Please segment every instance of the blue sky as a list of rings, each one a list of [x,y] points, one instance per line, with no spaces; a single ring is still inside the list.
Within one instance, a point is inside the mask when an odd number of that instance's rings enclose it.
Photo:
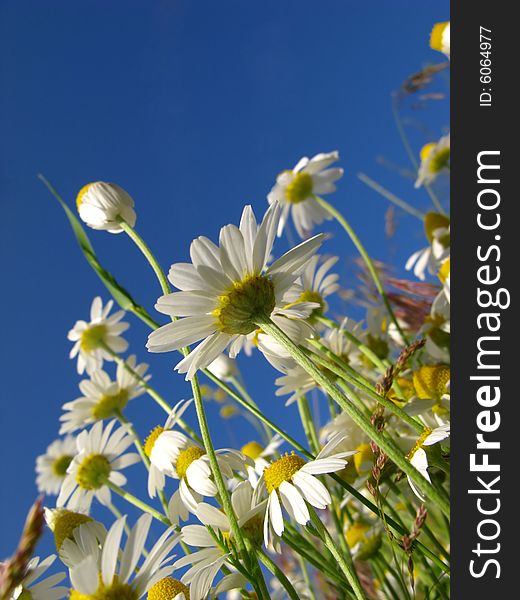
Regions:
[[[354,225],[372,256],[399,265],[423,242],[420,222],[399,212],[396,238],[387,241],[384,232],[385,201],[358,181],[355,174],[362,170],[416,206],[429,207],[426,193],[413,191],[413,182],[377,161],[379,156],[400,167],[410,167],[392,118],[391,94],[406,77],[428,63],[442,62],[442,56],[428,49],[428,36],[433,23],[449,19],[449,3],[327,1],[237,1],[75,2],[4,0],[0,4],[0,126],[2,133],[0,185],[0,241],[3,259],[2,328],[2,462],[0,558],[10,553],[17,541],[25,513],[35,497],[34,460],[57,435],[61,404],[77,397],[79,379],[68,356],[70,345],[65,335],[77,318],[87,317],[92,297],[108,294],[82,258],[61,209],[35,177],[43,172],[72,206],[78,190],[86,183],[98,179],[120,183],[136,199],[137,227],[164,266],[187,259],[190,240],[201,233],[215,239],[222,224],[238,222],[243,204],[252,203],[259,218],[266,207],[265,197],[279,171],[294,165],[302,155],[339,149],[346,174],[332,199]],[[88,232],[103,263],[151,311],[159,292],[152,273],[128,239],[99,232]],[[146,326],[131,318],[130,349],[151,364],[154,385],[173,401],[189,395],[189,387],[172,369],[176,356],[146,354]],[[261,360],[239,362],[257,402],[301,438],[294,410],[281,410],[282,402],[272,396],[275,372]],[[408,108],[405,115],[414,150],[440,136],[448,122],[447,102],[430,101],[421,109]],[[216,427],[217,406],[208,406],[217,446],[244,444],[253,434],[248,430],[237,432],[237,421]],[[128,412],[143,435],[164,417],[151,401],[140,398]],[[345,257],[337,268],[346,279],[352,271],[353,247],[336,226],[329,226],[333,236],[325,250]],[[144,478],[136,466],[128,472],[136,492],[144,495]],[[446,78],[441,76],[434,89],[447,91]],[[42,542],[42,552],[52,551],[49,539]],[[107,511],[96,508],[99,518],[109,519]]]

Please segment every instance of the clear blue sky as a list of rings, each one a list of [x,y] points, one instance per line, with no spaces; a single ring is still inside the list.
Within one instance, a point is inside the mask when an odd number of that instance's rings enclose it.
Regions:
[[[34,460],[57,435],[61,404],[77,397],[79,380],[68,354],[67,332],[77,318],[87,317],[92,297],[108,294],[81,257],[62,211],[35,176],[44,172],[72,206],[77,191],[86,183],[97,179],[120,183],[136,199],[137,227],[165,267],[187,259],[190,240],[201,233],[216,239],[220,225],[238,221],[243,203],[251,203],[260,217],[276,173],[293,165],[302,155],[339,149],[346,173],[333,200],[349,218],[374,257],[402,265],[408,255],[423,244],[419,222],[400,213],[397,238],[389,242],[384,235],[385,201],[355,179],[360,169],[421,208],[429,206],[426,194],[413,191],[413,182],[376,163],[379,155],[400,166],[409,167],[392,119],[390,95],[406,77],[428,63],[442,62],[442,56],[427,47],[432,23],[449,19],[449,2],[316,0],[129,1],[1,0],[0,5],[0,121],[1,141],[0,180],[2,273],[1,418],[2,461],[0,558],[12,552],[27,509],[35,497]],[[126,237],[88,232],[103,262],[143,305],[151,308],[159,292],[152,274]],[[132,318],[131,349],[152,365],[153,383],[173,401],[190,394],[187,384],[171,371],[176,356],[146,354],[146,327]],[[275,372],[261,360],[240,360],[254,395],[270,417],[282,414],[287,427],[297,413],[280,409],[282,402],[272,396]],[[407,112],[427,129],[410,128],[414,149],[440,136],[449,119],[445,102],[428,102],[426,109]],[[129,411],[142,435],[164,418],[162,413],[141,397]],[[252,433],[237,434],[235,422],[215,429],[216,446],[245,443]],[[334,225],[335,236],[325,250],[346,256],[339,271],[348,275],[348,260],[354,256],[352,247]],[[136,466],[127,473],[136,480],[134,491],[144,494],[144,483]],[[106,520],[109,514],[98,506],[96,515]],[[40,551],[52,550],[48,539]],[[212,424],[216,408],[209,406]]]

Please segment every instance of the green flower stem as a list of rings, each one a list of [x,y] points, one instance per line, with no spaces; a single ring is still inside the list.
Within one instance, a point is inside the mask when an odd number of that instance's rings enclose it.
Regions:
[[[315,455],[299,443],[282,429],[249,404],[238,394],[231,388],[208,371],[204,370],[205,374],[231,396],[240,404],[284,439],[294,448],[311,460],[316,459]],[[332,476],[340,486],[353,496],[368,509],[381,519],[381,513],[378,507],[364,496],[355,488],[342,479],[337,474],[332,474]],[[418,550],[434,562],[445,572],[449,574],[449,567],[439,560],[437,556],[426,547],[419,542],[416,542]],[[387,518],[387,524],[400,534],[404,535],[408,533],[406,529],[400,524],[392,519]]]
[[[369,347],[364,344],[355,336],[349,331],[340,327],[334,320],[322,316],[317,317],[318,321],[330,328],[339,329],[345,337],[358,348],[359,351],[366,356],[379,371],[383,376],[390,365],[389,361],[384,361],[377,356]],[[399,398],[404,399],[404,396],[400,387],[396,380],[393,383],[393,388]]]
[[[356,387],[361,391],[377,402],[382,405],[388,410],[405,422],[420,435],[424,430],[424,426],[409,415],[395,403],[385,397],[378,394],[375,390],[356,378],[351,373],[352,369],[332,352],[328,350],[327,355],[334,361],[335,365],[331,365],[330,361],[326,361],[318,355],[314,354],[311,359],[321,364]],[[327,350],[324,346],[322,350]]]
[[[387,296],[376,268],[367,252],[354,230],[342,215],[330,204],[321,197],[314,195],[316,202],[337,220],[349,236],[364,261],[367,268],[371,276],[375,286],[383,301],[390,317],[407,346],[408,340],[396,318]]]
[[[116,493],[131,504],[142,510],[144,512],[146,512],[156,519],[160,521],[166,525],[171,526],[170,520],[165,516],[152,507],[148,505],[122,488],[111,482],[107,482],[107,486]]]
[[[163,294],[169,294],[171,290],[169,283],[161,267],[150,249],[141,237],[122,217],[118,217],[117,220],[121,227],[136,245],[145,257],[152,268],[160,284]]]
[[[280,582],[286,591],[289,597],[293,600],[301,600],[298,594],[288,579],[283,572],[269,556],[260,549],[257,549],[256,553],[259,559]]]
[[[311,600],[317,600],[313,587],[313,583],[310,575],[308,566],[305,560],[299,555],[297,555],[301,570],[303,578],[307,587],[308,592]]]
[[[311,375],[318,385],[324,389],[349,415],[353,420],[389,457],[402,471],[414,481],[420,490],[449,517],[451,507],[442,494],[423,477],[403,455],[398,447],[374,428],[370,422],[333,384],[307,356],[268,316],[257,318],[257,324],[291,354],[294,359]]]
[[[358,173],[357,175],[359,179],[369,187],[400,208],[423,222],[425,215],[407,202],[403,200],[363,173]]]
[[[320,446],[315,426],[308,401],[305,396],[300,396],[297,401],[302,425],[309,444],[314,453],[319,453]]]
[[[355,595],[358,600],[366,600],[366,597],[360,583],[356,572],[354,566],[347,561],[341,551],[337,546],[331,536],[314,509],[307,503],[311,520],[318,532],[319,536],[325,544],[337,562],[341,570],[350,584],[353,590]]]

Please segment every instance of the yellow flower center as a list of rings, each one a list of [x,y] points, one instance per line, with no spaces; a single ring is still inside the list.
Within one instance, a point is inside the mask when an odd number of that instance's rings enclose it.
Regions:
[[[109,586],[105,586],[101,580],[99,586],[94,594],[82,594],[75,590],[71,590],[69,600],[138,600],[138,594],[130,584],[121,583],[116,578]]]
[[[424,442],[428,436],[432,433],[431,429],[426,427],[421,435],[417,440],[414,446],[410,451],[407,456],[408,460],[411,460],[415,453],[423,446]]]
[[[449,147],[445,147],[436,150],[432,153],[429,164],[430,172],[437,173],[448,166],[450,159],[451,152]]]
[[[357,447],[357,453],[353,457],[354,464],[357,472],[360,475],[367,472],[372,468],[373,462],[373,453],[369,444],[367,443],[363,443]]]
[[[428,212],[425,216],[424,224],[426,236],[430,244],[433,240],[433,233],[436,229],[443,228],[448,228],[450,224],[449,218],[444,215],[438,213],[432,212]]]
[[[219,413],[222,418],[227,419],[228,419],[236,415],[238,411],[237,408],[231,405],[227,405],[222,407]]]
[[[287,186],[285,192],[287,201],[292,204],[296,204],[306,200],[312,194],[313,188],[313,180],[311,175],[305,172],[297,173],[292,180]]]
[[[182,593],[184,594],[186,600],[190,600],[190,592],[188,587],[179,581],[174,579],[171,577],[166,577],[154,584],[149,590],[147,596],[147,600],[173,600],[177,594]]]
[[[82,203],[85,195],[88,191],[92,184],[93,183],[90,183],[82,187],[77,196],[76,201],[78,212]]]
[[[446,365],[423,365],[418,370],[413,373],[413,383],[417,396],[421,399],[428,399],[439,400],[446,392],[446,386],[450,379],[450,368]]]
[[[179,478],[182,479],[185,477],[188,467],[196,460],[200,458],[205,455],[205,451],[201,448],[196,446],[191,446],[182,451],[179,455],[176,462],[175,467]]]
[[[111,466],[109,461],[104,455],[98,454],[91,454],[84,459],[77,472],[76,476],[76,480],[79,486],[86,490],[95,490],[100,488],[107,483],[111,470]]]
[[[242,453],[253,460],[259,458],[264,449],[260,444],[254,441],[252,441],[244,445],[241,449]]]
[[[59,477],[64,477],[69,466],[73,458],[72,456],[66,455],[62,455],[54,460],[52,464],[52,470],[53,474]]]
[[[274,284],[267,276],[259,275],[249,275],[239,282],[235,282],[229,290],[218,298],[218,307],[211,313],[216,317],[218,329],[224,333],[234,335],[238,334],[247,335],[256,329],[255,320],[259,317],[270,315],[275,306]]]
[[[80,344],[81,350],[88,353],[93,351],[100,347],[106,336],[107,329],[105,324],[99,324],[88,327],[81,335],[81,340]]]
[[[161,426],[156,426],[150,433],[146,439],[144,443],[144,450],[146,455],[150,458],[152,450],[157,439],[165,429]]]
[[[430,47],[435,50],[442,52],[444,49],[443,38],[446,27],[449,25],[449,22],[442,22],[434,25],[430,37]]]
[[[436,146],[436,142],[432,142],[423,146],[420,151],[420,155],[421,161],[425,161],[430,155]]]
[[[439,269],[438,274],[440,281],[444,284],[450,274],[450,258],[446,259],[448,260],[445,260]]]
[[[129,398],[129,394],[126,389],[122,389],[118,393],[111,395],[103,395],[92,409],[92,416],[96,419],[100,420],[109,418],[117,415],[127,405]]]
[[[292,452],[291,454],[286,454],[264,469],[264,478],[267,490],[269,494],[274,490],[277,490],[284,481],[290,482],[294,474],[297,472],[306,464],[304,459],[296,455]]]
[[[365,534],[370,529],[369,525],[361,522],[356,522],[351,525],[348,529],[345,537],[348,544],[351,549],[353,547],[365,538]]]
[[[312,318],[320,315],[324,313],[327,307],[327,305],[325,301],[319,292],[312,290],[306,290],[299,296],[298,302],[309,302],[316,303],[320,306],[314,308],[310,316]]]
[[[65,539],[72,539],[73,533],[76,528],[82,524],[93,521],[92,518],[84,514],[71,511],[64,509],[59,509],[55,513],[54,519],[51,525],[54,535],[56,549],[59,551]]]

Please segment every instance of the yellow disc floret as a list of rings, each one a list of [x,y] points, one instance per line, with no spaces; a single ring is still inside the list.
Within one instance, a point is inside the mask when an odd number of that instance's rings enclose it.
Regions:
[[[419,399],[428,399],[439,400],[446,392],[446,387],[450,379],[450,368],[446,365],[423,365],[418,370],[413,373],[413,384],[417,395]]]
[[[449,258],[444,261],[439,269],[438,274],[440,281],[444,284],[450,274],[450,258]]]
[[[79,486],[86,490],[95,490],[100,488],[107,483],[111,470],[111,466],[109,461],[104,455],[98,454],[91,454],[86,457],[78,468],[76,475],[76,480]]]
[[[420,151],[420,155],[421,161],[425,161],[430,155],[436,146],[436,142],[433,142],[426,144],[422,147]]]
[[[348,529],[346,533],[346,541],[350,548],[352,548],[361,541],[365,538],[365,533],[369,530],[370,526],[368,524],[360,522],[354,522]]]
[[[88,522],[93,522],[92,518],[84,514],[71,511],[64,509],[57,509],[54,513],[52,522],[50,525],[51,529],[53,530],[56,548],[59,551],[65,539],[72,539],[73,533],[76,528],[81,525]]]
[[[372,467],[374,460],[374,456],[371,448],[368,443],[363,443],[357,447],[357,453],[353,457],[354,464],[357,472],[360,475],[368,472]]]
[[[242,453],[253,460],[259,458],[264,449],[260,444],[254,441],[249,442],[241,448]]]
[[[255,323],[256,318],[272,314],[275,304],[274,285],[268,277],[263,275],[248,275],[240,282],[235,282],[229,290],[218,298],[218,306],[212,313],[216,319],[218,328],[221,332],[233,335],[239,334],[246,335],[254,331],[257,327]]]
[[[92,416],[96,419],[100,420],[109,418],[118,415],[118,413],[126,407],[129,399],[129,394],[127,390],[123,389],[118,392],[119,393],[103,395],[94,406],[92,409]]]
[[[447,22],[442,22],[434,25],[434,26],[430,35],[430,47],[435,50],[442,52],[444,51],[444,42],[443,44],[444,33],[447,27],[451,23]]]
[[[196,460],[200,458],[206,454],[204,450],[197,446],[190,446],[181,452],[178,457],[175,466],[176,471],[179,478],[182,479],[185,477],[188,467]]]
[[[414,446],[410,451],[407,456],[408,460],[411,460],[414,455],[423,445],[425,441],[433,431],[430,428],[426,427],[421,435],[417,440]]]
[[[292,204],[297,204],[306,200],[312,194],[313,188],[313,180],[311,175],[307,173],[301,172],[294,176],[293,180],[287,185],[285,192],[287,201]]]
[[[106,336],[107,330],[105,324],[97,324],[89,327],[82,332],[80,344],[81,348],[84,352],[91,352],[102,346],[102,344]]]
[[[433,240],[433,232],[437,229],[444,228],[448,228],[450,224],[450,221],[448,217],[439,213],[433,212],[428,212],[425,216],[424,225],[426,236],[430,244]]]
[[[177,594],[183,593],[186,600],[190,600],[190,592],[188,587],[179,581],[170,577],[166,577],[154,584],[148,591],[147,600],[173,600]]]
[[[277,490],[284,481],[290,482],[294,474],[300,470],[305,464],[305,460],[293,453],[289,454],[286,454],[264,469],[264,478],[267,490],[269,494],[274,490]]]
[[[75,590],[71,590],[69,600],[138,600],[139,596],[138,594],[131,584],[120,583],[116,577],[110,585],[105,586],[101,580],[99,586],[94,594],[82,594]]]
[[[62,455],[54,460],[52,464],[52,470],[53,474],[59,477],[65,476],[67,470],[74,456],[66,455]]]
[[[79,212],[79,210],[82,203],[85,195],[88,191],[92,184],[93,183],[90,183],[82,187],[77,196],[76,201],[77,208]]]
[[[161,426],[158,426],[153,429],[145,440],[144,445],[144,450],[146,455],[150,458],[152,450],[157,439],[165,429]]]

